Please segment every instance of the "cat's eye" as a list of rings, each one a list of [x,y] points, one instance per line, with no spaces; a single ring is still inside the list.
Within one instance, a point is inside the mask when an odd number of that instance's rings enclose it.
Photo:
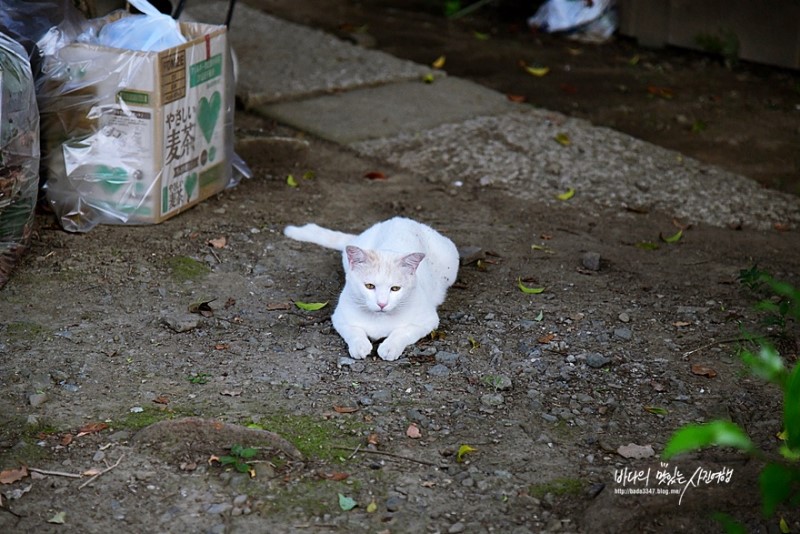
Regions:
[[[401,287],[399,286],[393,286],[390,288],[392,292],[395,292],[400,291]]]
[[[371,283],[366,283],[365,286],[368,290],[373,290],[375,289],[375,285]]]

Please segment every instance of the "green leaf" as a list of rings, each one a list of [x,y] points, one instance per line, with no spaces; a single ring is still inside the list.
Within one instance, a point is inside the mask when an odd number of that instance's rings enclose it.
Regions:
[[[293,188],[298,186],[298,184],[296,180],[293,175],[289,174],[286,179],[286,183],[289,187],[293,187]]]
[[[299,301],[295,301],[294,304],[299,308],[306,311],[316,311],[321,309],[325,307],[328,303],[327,301],[323,303],[313,302],[315,303],[308,303]]]
[[[687,425],[674,432],[661,455],[665,460],[679,454],[712,445],[733,447],[746,451],[754,450],[754,446],[749,438],[739,426],[731,422],[718,420],[707,424],[697,425]]]
[[[558,200],[565,201],[571,199],[574,195],[576,190],[572,188],[568,188],[566,192],[557,195],[556,197]]]
[[[568,134],[562,132],[555,135],[554,140],[563,146],[568,146],[571,144],[571,140]]]
[[[544,287],[537,288],[533,288],[523,285],[521,278],[518,278],[518,282],[517,286],[523,293],[530,294],[539,294],[545,291]]]
[[[635,246],[640,249],[645,250],[657,250],[660,248],[658,244],[651,242],[647,241],[641,241],[643,242],[638,242]]]
[[[746,527],[734,519],[729,515],[721,512],[717,512],[712,515],[713,519],[721,524],[727,534],[748,534]]]
[[[800,471],[791,467],[775,463],[768,463],[761,472],[759,478],[759,482],[762,498],[762,510],[764,517],[771,517],[774,513],[777,506],[789,498],[792,492],[792,486],[795,485],[794,490],[798,489],[796,486],[800,481]]]
[[[784,427],[787,438],[785,443],[788,448],[794,451],[800,451],[800,364],[795,364],[794,368],[786,381],[784,393]]]
[[[61,511],[57,513],[47,521],[48,523],[59,524],[64,524],[66,519],[66,513],[65,511]]]
[[[302,178],[306,180],[314,179],[316,176],[315,172],[313,171],[307,171],[303,174]]]
[[[245,462],[236,460],[238,461],[234,464],[234,467],[237,472],[244,473],[248,473],[250,470],[250,465]]]
[[[540,311],[538,315],[534,318],[534,321],[539,322],[541,322],[543,319],[543,311]]]
[[[255,457],[258,453],[258,449],[250,447],[248,448],[244,448],[240,450],[239,455],[241,458],[245,459],[249,459]]]
[[[489,34],[477,31],[473,31],[473,34],[476,39],[483,41],[487,40],[490,38]]]
[[[682,238],[683,232],[682,230],[677,230],[679,231],[671,236],[664,237],[662,234],[659,234],[660,239],[666,243],[671,244],[676,243]]]
[[[457,452],[456,456],[456,460],[459,464],[463,461],[463,457],[468,454],[477,450],[477,449],[465,444],[460,446]]]
[[[790,534],[790,529],[787,522],[786,522],[785,518],[781,517],[779,523],[779,529],[782,534]]]
[[[427,73],[423,75],[422,80],[425,83],[429,84],[434,82],[435,78],[433,73]]]
[[[783,360],[775,348],[767,344],[762,344],[757,355],[748,350],[742,351],[740,357],[754,375],[773,383],[783,386],[786,380],[786,371]]]
[[[238,460],[238,458],[234,456],[226,455],[219,458],[219,460],[221,465],[226,465],[235,464]]]
[[[338,495],[339,504],[340,508],[344,511],[349,511],[356,507],[357,503],[355,500],[340,493]]]
[[[645,406],[644,409],[648,412],[657,415],[666,415],[669,413],[667,409],[659,407],[649,406]]]

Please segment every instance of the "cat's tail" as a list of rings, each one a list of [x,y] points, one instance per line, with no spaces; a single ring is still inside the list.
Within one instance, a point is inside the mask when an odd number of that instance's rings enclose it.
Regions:
[[[307,224],[303,226],[287,226],[284,230],[284,235],[292,239],[300,241],[310,242],[321,246],[338,250],[342,250],[356,238],[356,235],[336,231],[321,227],[315,224]]]

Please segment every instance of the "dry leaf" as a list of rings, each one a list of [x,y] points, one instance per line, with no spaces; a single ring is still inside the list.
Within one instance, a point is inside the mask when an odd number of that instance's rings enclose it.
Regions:
[[[713,369],[704,365],[700,364],[693,364],[691,367],[691,372],[696,375],[705,376],[709,378],[713,378],[717,376],[717,372]]]
[[[228,309],[236,304],[236,300],[234,298],[230,297],[229,297],[224,304],[224,309]]]
[[[216,249],[221,249],[226,247],[227,243],[227,238],[223,236],[222,237],[211,239],[206,243]]]
[[[103,470],[97,467],[93,467],[81,473],[84,476],[94,476],[100,474]]]
[[[556,335],[552,333],[548,333],[548,334],[542,336],[538,338],[538,342],[544,344],[550,343],[552,341],[556,338]]]
[[[791,227],[790,228],[790,224],[777,222],[773,224],[773,228],[777,231],[781,232],[785,232],[789,231]]]
[[[446,61],[446,57],[443,55],[441,56],[440,56],[432,63],[432,67],[436,69],[440,69],[444,67]]]
[[[100,422],[98,423],[91,423],[87,424],[80,428],[78,433],[76,437],[80,437],[86,435],[99,432],[108,428],[108,424]]]
[[[527,97],[525,95],[511,94],[506,94],[507,99],[512,102],[517,103],[523,103],[527,101]]]
[[[22,466],[17,469],[10,469],[0,472],[0,484],[11,484],[29,475],[26,466]]]
[[[162,394],[153,399],[153,403],[161,404],[165,405],[169,403],[169,399],[167,395]]]
[[[367,443],[370,445],[377,446],[379,445],[379,437],[377,433],[373,433],[369,435],[367,439]]]
[[[407,437],[414,439],[418,439],[422,437],[422,433],[414,422],[408,426],[406,433]]]
[[[70,433],[66,433],[68,434],[63,435],[59,443],[60,445],[65,447],[72,443],[74,436]]]
[[[338,472],[326,473],[321,471],[317,474],[322,478],[327,480],[338,481],[342,481],[347,479],[350,475],[347,473],[342,472]]]
[[[348,406],[344,406],[334,405],[333,408],[337,413],[353,413],[359,410],[357,407]]]
[[[686,321],[676,321],[672,323],[673,326],[678,327],[683,327],[691,325],[693,323]]]
[[[217,343],[219,344],[215,344],[214,349],[217,350],[227,350],[230,348],[229,344],[225,343]]]
[[[365,173],[364,177],[365,177],[371,180],[386,180],[387,176],[383,173],[379,171],[373,171]]]

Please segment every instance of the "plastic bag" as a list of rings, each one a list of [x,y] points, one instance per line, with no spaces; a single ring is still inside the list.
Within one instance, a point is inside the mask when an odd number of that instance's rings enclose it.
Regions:
[[[128,2],[144,14],[140,15],[133,15],[108,23],[101,28],[96,39],[96,43],[108,47],[142,51],[151,51],[158,52],[187,42],[186,38],[181,34],[178,22],[168,15],[162,14],[146,0],[130,0]]]
[[[13,268],[30,243],[35,205],[37,200],[39,168],[39,116],[35,95],[33,78],[27,53],[21,45],[0,32],[0,289],[4,286]]]
[[[617,27],[617,20],[614,8],[615,0],[596,0],[589,2],[582,0],[548,0],[537,10],[536,14],[528,19],[529,26],[538,28],[548,32],[571,32],[570,37],[579,40],[590,42],[604,42],[612,36]]]

